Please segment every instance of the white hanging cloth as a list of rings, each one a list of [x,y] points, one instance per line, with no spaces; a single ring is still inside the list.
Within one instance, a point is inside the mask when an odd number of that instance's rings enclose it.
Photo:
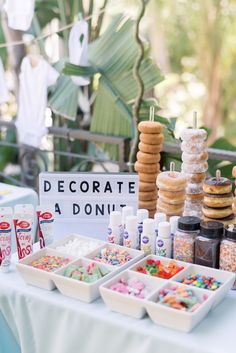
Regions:
[[[88,66],[88,23],[84,20],[79,20],[78,22],[74,24],[70,32],[69,39],[69,55],[70,63],[77,65],[84,66]],[[74,83],[79,86],[83,86],[87,85],[91,82],[90,81],[89,77],[75,76],[71,77]]]
[[[1,57],[0,60],[0,104],[3,103],[7,102],[9,99],[9,93],[6,85],[5,76],[4,68],[2,62]]]
[[[30,28],[34,13],[35,1],[36,0],[6,0],[6,2],[4,6],[5,11],[7,12],[8,20],[8,26],[13,29],[18,30],[26,31]]]
[[[40,147],[42,138],[47,134],[47,129],[45,125],[45,113],[47,105],[47,88],[52,85],[55,84],[60,74],[48,63],[41,57],[39,56],[37,65],[32,66],[31,61],[29,56],[26,56],[23,60],[21,66],[19,95],[19,105],[16,123],[18,134],[18,139],[20,143],[26,144],[35,147]]]

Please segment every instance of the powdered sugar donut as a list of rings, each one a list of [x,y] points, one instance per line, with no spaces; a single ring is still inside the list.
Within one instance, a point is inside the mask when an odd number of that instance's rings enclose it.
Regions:
[[[206,172],[208,168],[208,164],[207,162],[197,163],[188,163],[184,162],[183,164],[182,162],[182,170],[184,173],[188,173],[192,174],[197,173],[201,173]]]
[[[174,212],[178,213],[183,211],[184,207],[184,203],[178,204],[171,204],[164,201],[163,199],[159,198],[157,202],[157,208],[159,208],[159,207],[166,210],[168,212]]]
[[[194,163],[203,162],[207,160],[208,158],[208,153],[207,151],[203,151],[196,154],[192,154],[185,152],[183,152],[182,157],[182,161],[188,163]]]
[[[205,172],[201,173],[192,173],[194,174],[185,173],[185,174],[187,178],[190,183],[199,183],[203,182],[206,177],[206,176]]]
[[[232,175],[235,179],[236,177],[236,166],[234,166],[232,170]]]
[[[175,171],[167,171],[159,174],[156,182],[159,189],[167,190],[172,191],[180,191],[185,189],[187,182],[186,176],[182,173]]]
[[[181,136],[180,136],[183,141],[198,142],[203,142],[207,137],[207,132],[203,129],[195,129],[189,128],[191,129],[184,129],[181,134]]]
[[[183,141],[181,144],[181,149],[183,152],[192,153],[200,153],[204,151],[207,151],[207,143],[205,141],[201,142],[196,142],[192,143],[189,141]]]
[[[204,198],[204,193],[202,192],[198,194],[186,194],[186,200],[189,201],[202,201]]]
[[[187,187],[186,188],[186,193],[189,194],[198,194],[202,193],[203,183],[188,183]]]
[[[159,189],[158,194],[159,198],[163,200],[165,202],[171,204],[183,204],[185,200],[185,191],[182,191],[174,192],[161,189]]]

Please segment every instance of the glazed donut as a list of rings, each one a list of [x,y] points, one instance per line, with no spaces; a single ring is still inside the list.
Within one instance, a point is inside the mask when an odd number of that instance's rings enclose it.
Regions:
[[[204,197],[204,205],[214,208],[220,208],[230,206],[232,206],[233,200],[233,194],[231,193],[227,193],[229,194],[205,194]]]
[[[164,138],[163,134],[147,134],[141,133],[140,136],[140,141],[146,144],[154,145],[158,145],[162,144]]]
[[[149,164],[145,164],[141,163],[138,161],[136,161],[134,165],[134,168],[136,172],[138,172],[148,174],[157,173],[159,171],[160,167],[158,163]]]
[[[232,170],[232,175],[235,179],[236,177],[236,166],[234,166]]]
[[[148,201],[157,200],[157,190],[153,191],[149,191],[143,192],[139,192],[139,196],[138,196],[140,201]]]
[[[192,174],[197,173],[202,173],[206,171],[207,171],[208,167],[208,163],[207,162],[197,163],[188,163],[184,162],[183,164],[182,162],[182,170],[184,173],[188,173]]]
[[[159,206],[160,205],[157,205],[156,212],[159,212],[164,213],[168,216],[166,217],[177,216],[182,216],[183,212],[183,208],[181,211],[177,212],[172,212]]]
[[[206,178],[203,184],[203,191],[208,194],[227,194],[231,192],[232,190],[232,184],[230,180],[226,178],[222,177],[221,177],[218,179],[215,177],[211,178]]]
[[[196,173],[192,174],[186,173],[185,174],[187,178],[190,183],[199,183],[203,182],[206,176],[207,175],[203,172],[204,173]]]
[[[189,201],[202,201],[204,198],[204,193],[202,192],[198,194],[186,194],[186,200]]]
[[[154,218],[154,216],[156,212],[156,208],[152,210],[149,210],[149,218]]]
[[[154,184],[152,183],[156,183],[157,173],[155,173],[149,174],[145,172],[146,173],[141,173],[141,171],[138,175],[139,177],[139,181],[141,182],[150,183]]]
[[[160,153],[156,154],[152,154],[146,153],[139,151],[137,154],[137,160],[141,163],[145,164],[149,164],[158,163],[160,161],[161,157]]]
[[[150,183],[139,181],[139,191],[142,192],[152,191],[152,192],[157,190],[156,184],[154,183]]]
[[[203,142],[207,137],[207,132],[203,129],[196,129],[191,128],[187,129],[183,129],[180,136],[183,141],[187,141],[192,143],[197,142]]]
[[[232,207],[216,208],[211,208],[204,205],[202,209],[202,211],[205,217],[209,218],[218,219],[222,219],[230,216],[233,214]]]
[[[203,190],[202,187],[203,187],[203,183],[188,183],[187,187],[186,188],[186,193],[189,194],[201,194]]]
[[[232,209],[235,216],[236,216],[236,208],[235,204],[233,204]]]
[[[182,157],[182,161],[188,163],[194,163],[203,162],[207,160],[208,158],[208,153],[207,151],[203,151],[196,154],[192,154],[185,152],[183,152]]]
[[[159,189],[158,192],[158,196],[165,202],[171,204],[183,204],[185,200],[185,191],[182,191],[174,192],[161,189]]]
[[[165,214],[166,213],[178,213],[183,212],[184,207],[184,203],[180,204],[171,204],[164,202],[160,197],[157,202],[157,209],[160,208],[166,210]]]
[[[138,129],[141,133],[150,134],[156,134],[161,133],[162,129],[162,124],[158,122],[152,121],[143,121],[138,124]]]
[[[139,200],[138,206],[139,210],[140,208],[143,209],[153,210],[155,209],[156,211],[156,200],[148,201],[143,201]]]
[[[184,152],[193,154],[196,153],[200,153],[204,151],[207,151],[207,143],[205,141],[201,142],[196,142],[192,143],[189,141],[183,141],[181,144],[181,150]]]
[[[184,174],[181,173],[176,171],[167,171],[159,174],[156,182],[159,189],[170,191],[181,191],[185,190],[186,184],[187,184],[187,180]]]
[[[142,143],[144,142],[139,142],[139,143],[138,147],[140,151],[145,153],[156,154],[161,152],[163,148],[163,145],[161,144],[157,145],[153,145]]]

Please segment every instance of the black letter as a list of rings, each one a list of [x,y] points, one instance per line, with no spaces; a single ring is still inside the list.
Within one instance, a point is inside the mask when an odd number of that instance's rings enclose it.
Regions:
[[[99,188],[100,186],[100,182],[98,181],[94,181],[93,184],[93,192],[95,192],[95,191],[99,193],[100,192]]]
[[[129,182],[129,192],[130,194],[134,194],[135,192],[134,188],[135,184],[135,182]]]
[[[80,211],[80,206],[77,204],[73,203],[73,215],[77,215]]]
[[[44,192],[47,192],[51,190],[51,183],[49,181],[45,180],[44,183]]]
[[[71,181],[69,185],[69,187],[70,191],[74,193],[75,192],[77,191],[74,189],[72,189],[72,184],[76,184],[76,182],[75,181]]]
[[[100,208],[100,205],[96,204],[96,215],[98,215],[98,210],[100,213],[100,214],[104,216],[104,205],[103,203]]]
[[[119,186],[119,193],[121,193],[121,186],[123,183],[123,181],[118,181],[117,183]]]
[[[112,191],[111,186],[109,181],[107,181],[104,191],[105,194],[108,189],[112,194]]]
[[[89,185],[87,181],[83,181],[80,185],[80,188],[82,192],[87,192],[89,188]],[[86,185],[86,189],[84,191],[83,188],[83,184]]]
[[[56,212],[60,215],[61,215],[61,211],[58,203],[56,203],[55,206],[55,212]]]
[[[90,204],[86,204],[85,207],[85,211],[86,215],[90,215],[92,212],[92,206]],[[88,212],[87,209],[87,208],[89,208]]]
[[[58,192],[64,192],[64,181],[63,180],[59,180],[58,183]]]

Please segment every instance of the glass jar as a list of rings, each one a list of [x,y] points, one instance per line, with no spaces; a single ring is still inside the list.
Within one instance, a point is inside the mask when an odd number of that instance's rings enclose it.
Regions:
[[[221,243],[220,248],[220,269],[236,273],[236,224],[232,224],[227,226],[226,226],[224,230],[224,238]],[[236,289],[236,280],[233,287],[233,289]]]
[[[196,237],[195,246],[195,264],[201,265],[213,268],[219,268],[219,260],[220,244],[223,233],[224,226],[221,222],[213,221],[207,222],[201,222],[200,227],[200,235]]]
[[[178,228],[176,233],[174,237],[174,259],[187,262],[194,263],[194,249],[195,239],[198,234],[199,234],[200,224],[200,219],[197,217],[186,216],[184,217],[180,217],[178,221]]]

